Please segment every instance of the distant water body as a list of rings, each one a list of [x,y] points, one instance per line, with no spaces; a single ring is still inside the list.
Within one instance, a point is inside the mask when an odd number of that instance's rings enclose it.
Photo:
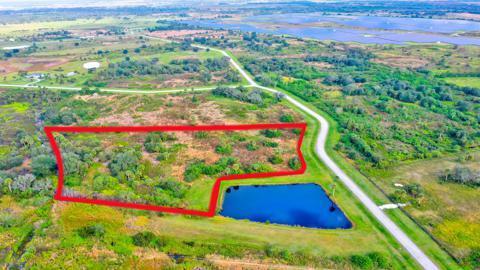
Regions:
[[[307,23],[328,22],[354,27],[358,27],[374,29],[394,30],[417,31],[440,33],[452,33],[462,31],[480,31],[480,22],[461,20],[432,19],[424,18],[406,18],[392,17],[370,16],[327,16],[316,13],[304,14],[295,13],[286,15],[282,14],[265,15],[255,16],[247,18],[247,21],[256,22],[286,23],[297,24]]]
[[[460,36],[454,33],[463,32],[480,31],[480,22],[475,22],[459,20],[452,20],[409,18],[400,18],[365,16],[325,16],[317,14],[292,13],[294,14],[285,14],[263,15],[248,17],[242,22],[234,22],[226,20],[193,20],[185,22],[192,24],[206,27],[258,32],[272,34],[284,34],[299,37],[346,42],[355,42],[371,44],[402,44],[407,42],[428,43],[446,43],[460,45],[480,45],[480,38]],[[329,27],[315,26],[310,24],[323,22],[342,25],[345,27]],[[267,24],[282,24],[274,28]]]

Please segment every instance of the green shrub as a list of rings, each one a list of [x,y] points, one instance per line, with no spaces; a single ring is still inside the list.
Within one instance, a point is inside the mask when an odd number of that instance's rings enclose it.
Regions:
[[[133,243],[135,246],[146,247],[150,246],[151,244],[156,238],[155,234],[152,234],[154,233],[147,231],[143,231],[145,232],[140,232],[132,236]]]
[[[113,177],[108,175],[101,174],[96,176],[95,177],[93,180],[93,187],[94,191],[98,191],[97,192],[108,189],[112,189],[119,184],[117,179]]]
[[[282,122],[286,122],[291,123],[289,122],[294,122],[294,117],[292,115],[288,114],[284,114],[282,115],[281,115],[279,120]]]
[[[165,132],[152,132],[147,134],[147,136],[144,144],[146,151],[151,153],[156,152],[162,152],[166,150],[165,145],[164,147],[163,142],[176,140],[176,138],[174,134]]]
[[[145,232],[140,232],[132,236],[132,240],[134,245],[136,246],[145,247],[151,247],[159,249],[165,246],[167,243],[166,239],[157,236],[151,232],[147,231],[143,231]]]
[[[157,161],[164,161],[169,159],[170,155],[170,153],[166,152],[162,152],[164,153],[159,153],[156,158]]]
[[[273,245],[271,244],[267,244],[266,246],[265,244],[264,251],[266,256],[269,257],[274,257],[275,253],[275,250]]]
[[[49,155],[40,155],[33,158],[31,163],[32,171],[35,176],[41,176],[39,177],[46,176],[52,174],[56,167],[56,159]]]
[[[15,216],[9,213],[0,213],[0,227],[3,228],[10,228],[17,224],[17,220]]]
[[[350,259],[352,264],[357,267],[361,269],[372,269],[373,267],[373,262],[371,258],[367,256],[361,255],[352,255]]]
[[[472,269],[480,269],[480,248],[473,248],[470,253],[466,259],[467,264],[471,266]]]
[[[227,155],[232,153],[232,146],[228,144],[219,144],[221,145],[217,145],[215,149],[216,153],[223,154],[223,155]]]
[[[404,188],[408,195],[412,196],[414,198],[418,198],[423,197],[425,192],[423,188],[420,184],[416,183],[411,183],[413,184],[408,184],[404,186]]]
[[[166,149],[164,145],[160,142],[145,142],[144,145],[146,151],[150,153],[160,152],[164,152]]]
[[[116,153],[112,156],[111,161],[108,165],[112,175],[116,176],[121,174],[127,171],[136,171],[138,167],[141,155],[141,153],[132,149],[128,149],[125,151]]]
[[[367,254],[367,256],[372,260],[374,264],[376,269],[385,269],[390,268],[390,265],[387,257],[383,254],[379,252],[372,252]]]
[[[261,163],[256,163],[252,164],[244,170],[248,173],[268,172],[272,171],[272,168],[268,165]]]
[[[198,131],[200,132],[195,132],[194,135],[195,138],[198,139],[204,139],[208,137],[208,133],[204,131]]]
[[[249,142],[246,146],[246,149],[250,151],[254,151],[258,149],[259,149],[259,147],[256,142],[252,141],[253,142]]]
[[[270,130],[266,129],[268,130],[263,130],[262,133],[265,137],[270,138],[276,138],[281,136],[282,134],[283,133],[279,130]]]
[[[205,165],[204,161],[194,161],[188,165],[184,172],[184,180],[187,182],[191,182],[199,178],[202,174],[204,170],[205,166]]]
[[[289,167],[294,170],[297,170],[301,168],[301,163],[298,157],[292,157],[294,158],[290,158],[288,162]]]
[[[94,237],[103,237],[105,234],[105,229],[103,225],[101,224],[93,224],[95,225],[91,225],[83,227],[78,230],[78,234],[83,238]]]
[[[24,159],[23,158],[21,155],[15,156],[17,155],[10,154],[9,156],[1,157],[0,158],[0,170],[7,170],[21,165],[22,164]]]
[[[275,164],[281,164],[283,161],[282,157],[278,155],[275,155],[268,158],[268,159],[270,163]]]
[[[277,142],[269,141],[263,141],[263,145],[266,147],[274,148],[278,147],[279,144]]]

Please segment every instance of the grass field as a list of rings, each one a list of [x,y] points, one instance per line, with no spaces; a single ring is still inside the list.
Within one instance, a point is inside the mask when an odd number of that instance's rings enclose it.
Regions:
[[[457,85],[463,87],[469,87],[480,88],[480,77],[451,77],[449,78],[445,78],[444,80],[449,83]]]
[[[0,31],[0,36],[16,37],[35,34],[39,31],[51,31],[67,29],[85,29],[109,27],[113,25],[119,26],[142,27],[154,25],[156,18],[150,17],[142,17],[131,16],[122,18],[112,17],[104,17],[97,19],[82,19],[59,21],[51,21],[35,22],[16,24],[9,24],[3,25]]]
[[[405,185],[415,183],[421,185],[425,191],[424,198],[417,204],[409,205],[406,210],[448,248],[448,250],[460,258],[468,256],[469,250],[479,247],[478,239],[480,239],[480,194],[477,188],[459,184],[449,183],[441,183],[438,177],[448,169],[452,169],[456,166],[465,166],[479,170],[480,153],[478,151],[463,155],[472,156],[470,160],[462,161],[462,155],[454,155],[442,158],[406,163],[397,167],[371,172],[371,178],[383,188],[387,193],[392,194],[399,188],[394,186],[395,182]]]

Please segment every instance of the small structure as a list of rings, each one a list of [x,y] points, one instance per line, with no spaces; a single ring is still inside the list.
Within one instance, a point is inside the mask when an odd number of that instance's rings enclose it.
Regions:
[[[42,73],[30,73],[25,75],[25,78],[33,80],[40,80],[44,78],[46,76]]]
[[[66,75],[67,77],[71,77],[76,75],[77,73],[74,71],[70,72],[69,71]]]
[[[385,204],[378,207],[383,210],[388,209],[395,209],[400,207],[404,207],[407,205],[404,203],[399,203],[395,204]]]
[[[25,49],[30,47],[30,45],[18,45],[20,46],[16,46],[4,47],[1,49],[5,50],[18,50]]]
[[[88,62],[83,64],[83,68],[87,69],[89,71],[93,71],[100,67],[100,63],[98,62]]]

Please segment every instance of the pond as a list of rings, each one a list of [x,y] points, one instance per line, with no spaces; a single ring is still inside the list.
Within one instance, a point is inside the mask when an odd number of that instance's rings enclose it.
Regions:
[[[287,185],[267,185],[239,186],[229,187],[226,191],[222,208],[220,214],[224,216],[240,220],[245,219],[257,222],[280,224],[313,228],[332,229],[340,228],[345,229],[351,228],[352,224],[345,215],[320,186],[316,184],[289,184]]]

